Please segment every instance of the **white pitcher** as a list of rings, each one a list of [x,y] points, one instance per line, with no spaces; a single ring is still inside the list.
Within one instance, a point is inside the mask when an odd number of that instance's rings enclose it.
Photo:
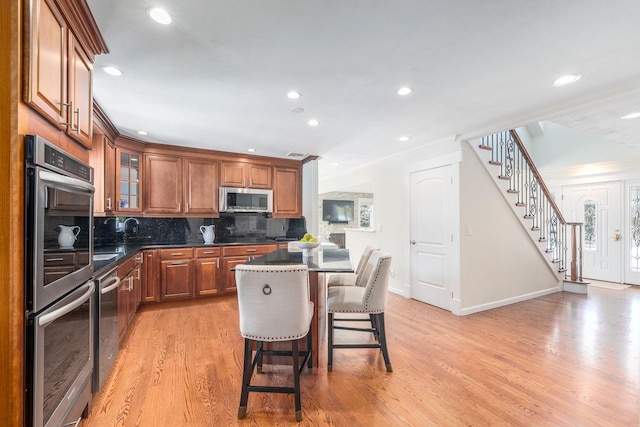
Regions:
[[[204,226],[200,226],[200,231],[202,234],[204,239],[204,243],[206,244],[210,244],[214,242],[215,238],[214,227],[214,225],[210,225]]]
[[[58,243],[61,248],[71,248],[74,244],[78,235],[82,228],[78,226],[72,226],[58,225],[60,232],[58,236]]]

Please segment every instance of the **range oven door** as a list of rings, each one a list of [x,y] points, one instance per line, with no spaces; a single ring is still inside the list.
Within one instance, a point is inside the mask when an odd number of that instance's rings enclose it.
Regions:
[[[93,334],[95,285],[92,280],[81,285],[71,293],[41,312],[31,315],[28,319],[27,359],[28,409],[27,424],[35,426],[60,425],[77,401],[91,394],[91,377],[93,365]]]
[[[39,166],[32,166],[27,169],[26,226],[26,282],[27,312],[38,312],[53,302],[93,276],[93,185],[78,179],[60,174]]]

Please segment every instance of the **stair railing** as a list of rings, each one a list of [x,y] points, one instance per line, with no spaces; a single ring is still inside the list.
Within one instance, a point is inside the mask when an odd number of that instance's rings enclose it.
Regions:
[[[582,282],[582,223],[567,223],[522,142],[514,130],[509,130],[490,135],[482,138],[480,148],[491,151],[491,159],[489,163],[500,167],[500,174],[498,178],[509,182],[508,193],[516,195],[516,206],[523,207],[526,212],[524,218],[531,220],[531,230],[537,233],[538,241],[546,244],[545,252],[549,254],[552,262],[558,264],[558,271],[565,272],[565,280],[570,280],[574,282]],[[567,278],[567,269],[569,250],[571,255],[570,270]],[[571,247],[569,247],[569,233],[571,241]]]

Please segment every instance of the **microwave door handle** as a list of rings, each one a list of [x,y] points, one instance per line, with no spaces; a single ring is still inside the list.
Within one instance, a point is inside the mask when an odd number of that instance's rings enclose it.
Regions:
[[[117,276],[116,276],[111,279],[109,279],[109,281],[113,280],[113,284],[103,287],[100,291],[101,295],[103,295],[111,291],[116,288],[117,288],[121,281],[119,277]]]
[[[95,289],[94,281],[89,281],[87,290],[82,296],[70,303],[53,311],[50,313],[39,317],[38,322],[39,326],[45,326],[63,316],[74,310],[88,300],[91,296]]]
[[[41,181],[55,183],[74,188],[80,188],[89,192],[94,192],[95,190],[93,185],[77,179],[54,173],[49,172],[44,170],[39,170],[39,177]]]

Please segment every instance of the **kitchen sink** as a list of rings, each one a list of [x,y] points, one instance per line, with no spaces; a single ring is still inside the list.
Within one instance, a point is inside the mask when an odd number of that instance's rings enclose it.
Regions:
[[[93,261],[104,261],[112,259],[118,256],[118,254],[116,253],[104,253],[102,254],[94,254],[93,257]]]

